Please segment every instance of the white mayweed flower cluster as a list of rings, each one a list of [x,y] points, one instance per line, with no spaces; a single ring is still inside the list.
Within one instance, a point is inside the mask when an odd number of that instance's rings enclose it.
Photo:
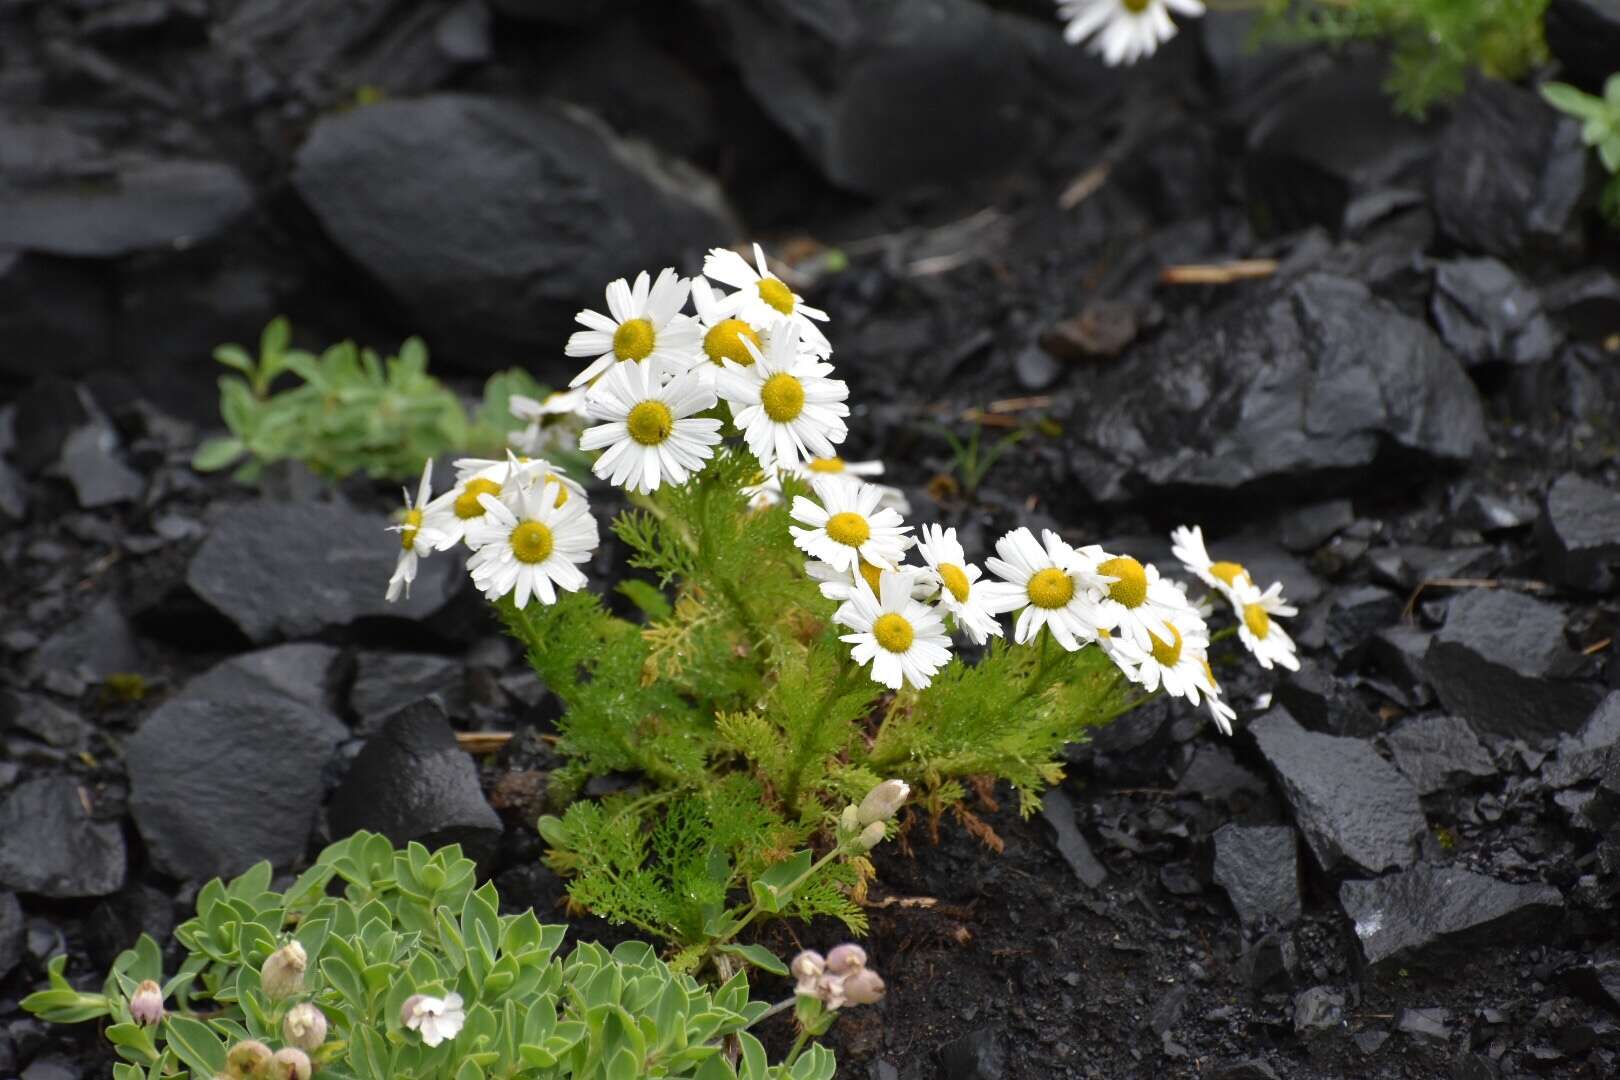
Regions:
[[[1043,631],[1063,650],[1099,647],[1134,684],[1207,706],[1220,729],[1230,734],[1232,717],[1208,661],[1210,604],[1189,600],[1185,587],[1127,554],[1071,545],[1053,532],[1017,527],[1000,538],[983,568],[969,561],[955,530],[928,523],[913,537],[904,493],[868,479],[884,474],[881,461],[849,462],[836,455],[847,434],[848,386],[833,376],[832,347],[817,323],[827,319],[771,273],[757,244],[753,263],[726,249],[709,252],[703,273],[732,292],[719,292],[708,280],[679,278],[673,269],[614,282],[605,290],[609,315],[583,310],[565,353],[588,361],[565,394],[543,402],[514,398],[513,413],[533,425],[558,412],[577,412],[596,422],[578,437],[579,450],[600,451],[591,469],[597,477],[641,496],[691,480],[713,456],[726,424],[712,413],[724,401],[736,430],[762,467],[762,478],[745,491],[756,508],[780,503],[785,475],[807,482],[814,497],[795,496],[789,509],[793,542],[808,558],[805,571],[838,606],[834,616],[855,661],[884,687],[923,689],[951,659],[954,633],[979,646],[1006,633],[998,617],[1012,613],[1014,643],[1044,643]],[[429,463],[414,498],[406,491],[399,560],[387,596],[407,594],[421,558],[465,543],[471,577],[488,598],[555,604],[558,593],[586,587],[580,565],[591,560],[601,539],[584,488],[544,459],[510,453],[506,460],[462,459],[451,490],[433,498]],[[1277,620],[1297,613],[1282,599],[1280,582],[1262,592],[1240,564],[1211,560],[1198,527],[1172,532],[1174,557],[1232,607],[1239,639],[1263,667],[1298,667],[1294,644]],[[1136,14],[1161,5],[1161,0],[1123,0],[1123,10]]]
[[[1171,11],[1183,17],[1198,17],[1205,13],[1205,5],[1199,0],[1057,0],[1059,18],[1065,21],[1064,37],[1069,44],[1078,44],[1090,38],[1090,51],[1100,55],[1108,65],[1133,64],[1138,60],[1151,55],[1163,44],[1175,36],[1178,28],[1170,16]]]

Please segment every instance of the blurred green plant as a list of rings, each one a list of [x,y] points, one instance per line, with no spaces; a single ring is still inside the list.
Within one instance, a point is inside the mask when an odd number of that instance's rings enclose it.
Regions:
[[[240,345],[224,344],[212,354],[217,361],[238,373],[220,377],[220,410],[230,436],[205,440],[191,462],[198,471],[217,471],[237,465],[236,478],[254,481],[266,466],[281,460],[300,460],[319,475],[335,480],[360,471],[377,478],[408,480],[420,474],[422,460],[456,450],[487,458],[504,454],[507,433],[523,426],[509,411],[513,394],[543,399],[545,390],[518,368],[489,378],[482,402],[470,418],[457,395],[427,372],[428,352],[420,338],[406,339],[396,356],[383,357],[348,340],[330,347],[319,355],[291,348],[291,326],[284,317],[270,321],[261,335],[257,360]],[[277,390],[276,383],[290,379],[297,382]]]
[[[983,442],[983,427],[975,421],[967,438],[963,440],[948,428],[941,426],[939,432],[950,448],[952,455],[951,472],[955,475],[962,497],[972,499],[992,468],[1008,450],[1032,433],[1029,428],[1017,428],[986,446]]]
[[[1541,86],[1542,97],[1556,108],[1582,121],[1582,137],[1587,146],[1594,148],[1610,177],[1601,196],[1601,210],[1610,223],[1620,229],[1620,71],[1606,79],[1603,96],[1590,95],[1568,84],[1550,83]]]
[[[1260,40],[1282,43],[1323,43],[1338,45],[1364,40],[1388,41],[1393,49],[1385,88],[1393,97],[1398,111],[1422,119],[1430,107],[1461,94],[1470,70],[1509,80],[1522,76],[1547,57],[1543,25],[1548,0],[1266,0],[1257,32]]]

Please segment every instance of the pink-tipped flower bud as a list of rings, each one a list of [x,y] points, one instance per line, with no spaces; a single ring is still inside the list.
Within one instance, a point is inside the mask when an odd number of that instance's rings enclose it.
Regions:
[[[909,784],[897,779],[890,779],[878,784],[865,797],[858,807],[858,820],[863,825],[869,825],[875,822],[886,821],[894,816],[905,802],[910,793]]]
[[[307,963],[307,955],[304,948],[295,940],[284,946],[269,957],[261,968],[261,987],[266,997],[272,1002],[282,1000],[302,991]]]
[[[275,1052],[268,1066],[268,1080],[311,1080],[313,1068],[309,1057],[300,1049],[288,1047]]]
[[[863,948],[857,944],[847,943],[835,947],[827,955],[825,963],[826,970],[841,977],[846,977],[865,968],[867,956]]]
[[[842,995],[846,1004],[853,1005],[866,1005],[873,1004],[881,1000],[885,992],[885,985],[878,973],[870,969],[863,968],[844,978],[842,988]]]
[[[885,839],[886,833],[886,826],[884,821],[872,821],[862,831],[858,839],[860,846],[867,850],[871,850]]]
[[[805,950],[796,955],[790,963],[789,968],[796,980],[796,993],[819,997],[818,981],[824,972],[826,965],[825,960],[821,954],[813,950]]]
[[[289,1011],[283,1021],[282,1030],[284,1040],[296,1048],[306,1051],[315,1051],[325,1042],[328,1024],[325,1014],[314,1004],[306,1002],[296,1006]]]
[[[273,1056],[272,1051],[262,1042],[255,1040],[244,1040],[231,1047],[227,1054],[227,1070],[230,1075],[238,1080],[261,1077],[265,1075]]]
[[[165,1016],[164,998],[161,986],[156,981],[148,979],[140,983],[129,1004],[130,1015],[136,1023],[151,1026],[158,1024]]]

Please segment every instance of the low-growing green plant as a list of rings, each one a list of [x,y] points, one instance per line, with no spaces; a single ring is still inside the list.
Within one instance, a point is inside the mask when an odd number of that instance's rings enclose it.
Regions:
[[[571,394],[594,425],[579,436],[597,477],[624,488],[630,505],[611,526],[636,572],[615,588],[625,602],[610,608],[585,578],[601,538],[584,489],[541,458],[461,462],[453,486],[435,499],[428,474],[396,527],[402,546],[389,597],[407,589],[420,559],[465,544],[469,570],[562,708],[559,748],[568,762],[551,776],[550,792],[562,802],[580,793],[588,776],[628,773],[635,781],[617,795],[577,801],[539,826],[575,903],[671,943],[674,968],[728,975],[739,963],[775,964],[743,935],[767,918],[830,916],[861,933],[870,850],[896,827],[872,808],[913,793],[914,817],[935,830],[947,816],[994,846],[1000,841],[968,800],[1006,782],[1027,816],[1061,774],[1061,748],[1161,691],[1207,706],[1224,731],[1232,716],[1205,658],[1213,636],[1185,591],[1136,558],[1017,527],[997,540],[987,579],[951,530],[903,523],[904,493],[869,481],[883,466],[835,456],[847,435],[848,385],[833,377],[832,347],[815,323],[825,319],[773,275],[756,245],[753,264],[731,251],[711,251],[704,274],[738,290],[725,296],[669,271],[608,286],[610,316],[586,311],[565,352],[585,363]],[[1237,633],[1262,664],[1296,665],[1278,585],[1262,593],[1237,564],[1212,562],[1196,529],[1176,534],[1177,554],[1234,612]],[[1017,612],[1010,636],[997,617]],[[696,318],[680,312],[691,294]]]
[[[318,474],[335,479],[360,471],[379,478],[402,479],[415,475],[422,461],[454,450],[482,456],[504,452],[509,435],[524,425],[512,412],[512,401],[544,397],[541,387],[525,372],[515,369],[489,378],[482,402],[470,418],[457,395],[428,373],[428,351],[420,338],[408,338],[397,355],[384,358],[347,340],[317,355],[291,348],[291,325],[281,317],[265,326],[256,359],[239,345],[229,344],[215,349],[215,360],[239,373],[220,377],[220,409],[230,436],[206,440],[194,455],[194,468],[213,472],[240,463],[236,476],[252,481],[266,465],[286,459],[300,460]],[[296,385],[277,387],[278,380],[295,379]]]
[[[214,879],[198,894],[197,915],[175,930],[187,956],[166,980],[160,946],[146,934],[116,959],[100,993],[78,991],[64,978],[65,953],[48,965],[49,987],[24,999],[24,1009],[53,1023],[99,1020],[122,1062],[113,1067],[114,1080],[158,1080],[167,1076],[240,1080],[309,1080],[312,1071],[332,1080],[481,1080],[485,1078],[589,1078],[689,1077],[705,1080],[832,1080],[833,1054],[801,1038],[785,1061],[772,1066],[750,1027],[792,1003],[810,1020],[803,1030],[826,1030],[816,986],[775,1008],[752,999],[742,972],[712,990],[666,966],[645,943],[628,942],[610,950],[589,942],[560,953],[566,928],[541,924],[532,911],[502,916],[493,884],[475,888],[475,865],[454,845],[432,853],[416,843],[398,851],[385,838],[362,832],[331,846],[285,891],[274,891],[270,864],[262,862],[227,884]]]
[[[1620,71],[1607,77],[1602,97],[1584,93],[1577,88],[1564,83],[1546,83],[1541,88],[1541,93],[1550,104],[1582,122],[1582,137],[1586,145],[1593,148],[1610,176],[1601,196],[1601,210],[1610,223],[1620,229]]]

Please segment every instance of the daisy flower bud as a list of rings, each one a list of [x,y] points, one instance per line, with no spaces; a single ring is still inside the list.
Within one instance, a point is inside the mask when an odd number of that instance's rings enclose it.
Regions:
[[[274,1053],[267,1070],[268,1080],[310,1080],[313,1071],[310,1059],[303,1050],[292,1047],[286,1047]]]
[[[859,805],[857,813],[859,822],[864,825],[887,820],[893,817],[904,803],[910,794],[909,784],[897,779],[889,779],[882,782],[871,789]]]
[[[796,993],[811,996],[819,996],[818,981],[825,971],[826,965],[825,959],[820,953],[813,950],[805,950],[796,955],[790,963],[789,968],[796,980]]]
[[[304,985],[304,977],[307,964],[307,955],[302,945],[295,941],[284,946],[268,958],[261,969],[261,987],[266,997],[271,1001],[280,1001],[301,991]]]
[[[284,1040],[296,1048],[306,1051],[314,1051],[325,1042],[328,1024],[325,1014],[315,1004],[304,1002],[291,1009],[283,1020],[282,1031]]]
[[[872,849],[884,840],[886,833],[885,821],[873,821],[862,830],[857,842],[866,850]]]
[[[148,979],[140,983],[129,1004],[130,1015],[137,1023],[148,1026],[156,1025],[164,1018],[165,1010],[162,988],[156,981]]]
[[[226,1065],[229,1076],[242,1080],[264,1076],[273,1056],[272,1051],[262,1042],[255,1040],[244,1040],[231,1047],[227,1053]]]
[[[874,970],[863,968],[843,978],[842,995],[846,1004],[855,1005],[865,1005],[874,1004],[882,999],[886,990],[883,979]]]
[[[835,947],[828,953],[825,962],[826,970],[836,975],[847,976],[865,967],[868,958],[864,948],[855,943],[846,943]]]

